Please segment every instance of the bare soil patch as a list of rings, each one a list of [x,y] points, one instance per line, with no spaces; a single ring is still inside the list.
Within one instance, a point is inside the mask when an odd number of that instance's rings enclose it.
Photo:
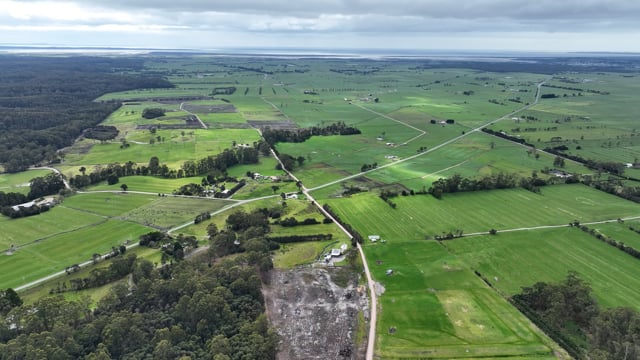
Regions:
[[[230,104],[208,105],[197,105],[185,103],[182,107],[185,111],[193,113],[205,114],[218,113],[233,113],[238,112],[234,105]]]
[[[345,287],[339,286],[332,280],[332,276],[344,277],[344,269],[302,267],[289,270],[271,270],[269,285],[263,287],[269,320],[276,329],[280,337],[278,360],[309,359],[364,359],[366,350],[366,341],[355,345],[358,325],[358,312],[363,311],[367,314],[368,300],[365,292],[358,289],[356,275],[351,276]]]
[[[247,120],[248,123],[253,127],[258,129],[263,130],[268,127],[275,130],[289,130],[298,128],[297,124],[291,120]]]

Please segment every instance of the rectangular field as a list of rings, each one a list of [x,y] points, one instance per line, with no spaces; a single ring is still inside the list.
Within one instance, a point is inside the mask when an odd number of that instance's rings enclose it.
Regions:
[[[60,205],[53,208],[49,211],[38,215],[16,219],[11,219],[4,216],[0,216],[0,251],[7,250],[11,245],[20,246],[38,240],[42,240],[58,234],[72,231],[84,227],[104,221],[103,218],[97,215],[75,210]],[[0,259],[0,267],[2,267],[2,262]]]
[[[136,241],[141,234],[151,231],[151,229],[134,223],[123,221],[110,220],[98,224],[55,236],[17,249],[12,255],[0,254],[0,288],[15,287],[19,286],[56,272],[62,271],[68,266],[90,260],[94,253],[103,254],[110,250],[112,246],[118,246],[128,240]]]
[[[522,189],[511,189],[464,193],[444,194],[442,199],[438,200],[429,195],[401,196],[391,199],[398,205],[394,210],[374,193],[361,193],[348,198],[325,200],[339,213],[341,217],[361,231],[363,236],[377,234],[392,241],[420,240],[447,232],[461,230],[465,233],[486,232],[493,228],[499,231],[505,229],[551,225],[563,225],[576,220],[583,222],[614,219],[640,215],[640,210],[637,204],[582,185],[555,185],[541,188],[541,195]]]
[[[527,319],[487,286],[444,248],[435,241],[419,241],[410,243],[369,245],[365,247],[369,264],[374,276],[384,287],[384,292],[380,297],[382,309],[378,319],[377,330],[376,355],[382,358],[437,358],[441,359],[495,357],[528,357],[553,358],[551,342],[530,324]],[[392,275],[386,275],[387,270],[393,270]]]
[[[640,310],[640,261],[576,228],[564,228],[517,232],[464,238],[444,242],[446,246],[471,268],[477,270],[505,295],[512,295],[520,292],[522,286],[530,286],[539,281],[556,282],[563,280],[568,271],[577,271],[580,277],[590,284],[599,303],[606,307],[627,306]]]

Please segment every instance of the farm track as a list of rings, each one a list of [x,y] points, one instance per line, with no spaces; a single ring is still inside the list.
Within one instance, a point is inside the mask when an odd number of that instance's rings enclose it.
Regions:
[[[207,129],[208,128],[207,126],[200,118],[197,114],[193,113],[190,111],[184,109],[184,102],[181,102],[179,107],[181,111],[184,111],[190,114],[195,117],[195,118],[200,124],[203,129]]]
[[[548,229],[570,227],[573,225],[565,224],[561,224],[557,225],[544,225],[532,227],[526,227],[506,229],[497,230],[497,233],[504,233],[511,232],[526,231]],[[617,219],[612,219],[580,223],[580,225],[595,225],[602,224],[619,222],[620,220],[624,221],[640,219],[640,216],[634,216],[632,217],[628,217]],[[486,235],[491,234],[488,230],[487,232],[478,232],[474,233],[464,234],[463,237]]]
[[[418,131],[420,134],[416,136],[411,138],[403,143],[405,145],[425,135],[426,135],[427,132],[411,125],[399,120],[393,118],[389,116],[365,107],[359,104],[353,103],[352,104],[364,110],[372,113],[379,116],[395,122],[412,129]]]
[[[538,104],[540,97],[540,89],[545,83],[551,79],[550,77],[537,84],[535,100],[528,105],[523,106],[496,119],[487,122],[460,135],[434,146],[423,152],[377,167],[373,169],[358,173],[311,188],[309,191],[313,191],[330,186],[377,171],[403,163],[428,154],[464,138],[469,135],[481,131],[481,129],[496,122],[501,121]]]

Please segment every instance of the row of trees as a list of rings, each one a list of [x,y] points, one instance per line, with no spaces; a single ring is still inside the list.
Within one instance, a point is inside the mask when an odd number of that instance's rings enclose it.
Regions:
[[[632,256],[637,259],[640,259],[640,251],[633,247],[625,244],[625,243],[606,236],[598,232],[597,230],[588,228],[587,226],[578,224],[572,225],[577,227],[584,232],[589,234],[599,240],[619,249],[620,250]]]
[[[323,209],[329,214],[343,227],[354,237],[351,240],[351,244],[355,247],[357,243],[363,244],[364,240],[360,233],[355,230],[350,224],[341,219],[338,215],[328,204],[324,204]]]
[[[564,348],[576,359],[608,360],[619,359],[635,359],[640,358],[640,314],[635,310],[628,308],[615,308],[601,309],[591,293],[591,288],[574,272],[570,272],[563,282],[555,284],[539,282],[530,287],[523,288],[521,293],[513,296],[511,300],[523,313],[529,317]]]
[[[69,184],[77,188],[82,188],[94,184],[109,180],[111,178],[117,181],[118,177],[139,175],[140,176],[158,176],[166,178],[178,178],[198,176],[207,176],[207,184],[227,178],[226,170],[230,167],[237,165],[248,164],[257,164],[259,160],[258,146],[257,142],[254,147],[245,148],[241,147],[230,149],[225,149],[222,153],[206,157],[196,161],[189,160],[184,162],[180,169],[171,169],[165,164],[161,164],[159,158],[155,156],[150,158],[148,165],[140,165],[134,162],[130,161],[123,164],[117,163],[112,163],[105,166],[96,166],[93,172],[87,174],[85,169],[81,168],[81,173],[69,179]]]
[[[501,173],[486,175],[478,179],[468,178],[463,178],[460,174],[455,174],[448,178],[441,178],[433,182],[428,192],[436,198],[440,199],[444,193],[450,193],[472,191],[476,191],[522,187],[534,192],[539,192],[540,187],[547,185],[547,181],[536,176],[526,178],[522,178],[515,174]]]
[[[262,135],[266,142],[272,146],[274,146],[279,142],[299,143],[307,140],[313,136],[347,135],[352,135],[361,134],[360,130],[354,127],[346,125],[344,122],[338,122],[325,126],[316,126],[308,128],[294,129],[274,129],[268,128],[264,129]]]

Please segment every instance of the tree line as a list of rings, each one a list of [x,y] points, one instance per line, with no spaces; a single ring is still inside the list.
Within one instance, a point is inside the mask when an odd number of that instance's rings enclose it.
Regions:
[[[77,188],[81,188],[108,180],[111,178],[110,182],[117,183],[117,179],[121,177],[138,175],[141,176],[159,176],[165,178],[177,178],[190,177],[202,175],[207,176],[207,183],[211,184],[228,178],[226,171],[229,167],[244,164],[257,164],[259,161],[258,145],[256,142],[256,146],[247,148],[241,147],[230,149],[225,149],[222,153],[206,157],[196,161],[189,160],[185,161],[179,169],[171,169],[165,164],[161,164],[159,158],[154,156],[150,159],[148,165],[140,165],[134,162],[130,161],[123,164],[117,163],[112,163],[105,166],[96,166],[93,172],[87,174],[85,169],[80,169],[81,173],[69,179],[70,185]]]
[[[515,174],[501,173],[487,175],[483,176],[478,179],[468,178],[463,178],[460,174],[455,174],[448,178],[441,178],[433,182],[431,186],[427,192],[436,198],[440,199],[444,193],[448,193],[502,189],[521,187],[534,192],[539,192],[539,188],[548,184],[546,180],[533,176],[526,178],[522,178]]]
[[[533,321],[576,359],[606,360],[623,359],[635,359],[640,358],[640,313],[630,308],[601,308],[593,296],[589,285],[585,282],[574,272],[570,272],[561,283],[549,283],[539,282],[530,287],[524,287],[521,293],[513,296],[510,300],[516,307]]]
[[[361,134],[361,131],[355,127],[346,125],[344,122],[340,121],[326,126],[316,126],[308,128],[294,129],[278,129],[264,128],[262,135],[266,142],[272,146],[274,146],[279,142],[299,143],[307,140],[313,136],[349,135]]]
[[[76,138],[86,129],[98,124],[119,107],[119,103],[101,103],[92,101],[105,93],[142,88],[165,88],[174,86],[163,78],[130,74],[134,71],[142,71],[143,59],[94,57],[46,57],[1,55],[0,60],[0,161],[6,172],[18,172],[23,171],[33,164],[55,162],[58,158],[57,150],[71,145]]]
[[[584,232],[603,242],[620,250],[624,252],[637,259],[640,259],[640,251],[633,247],[625,244],[621,241],[618,241],[612,238],[606,236],[593,229],[588,228],[587,226],[576,223],[572,223],[571,226],[577,227]],[[630,227],[634,232],[633,227]]]

